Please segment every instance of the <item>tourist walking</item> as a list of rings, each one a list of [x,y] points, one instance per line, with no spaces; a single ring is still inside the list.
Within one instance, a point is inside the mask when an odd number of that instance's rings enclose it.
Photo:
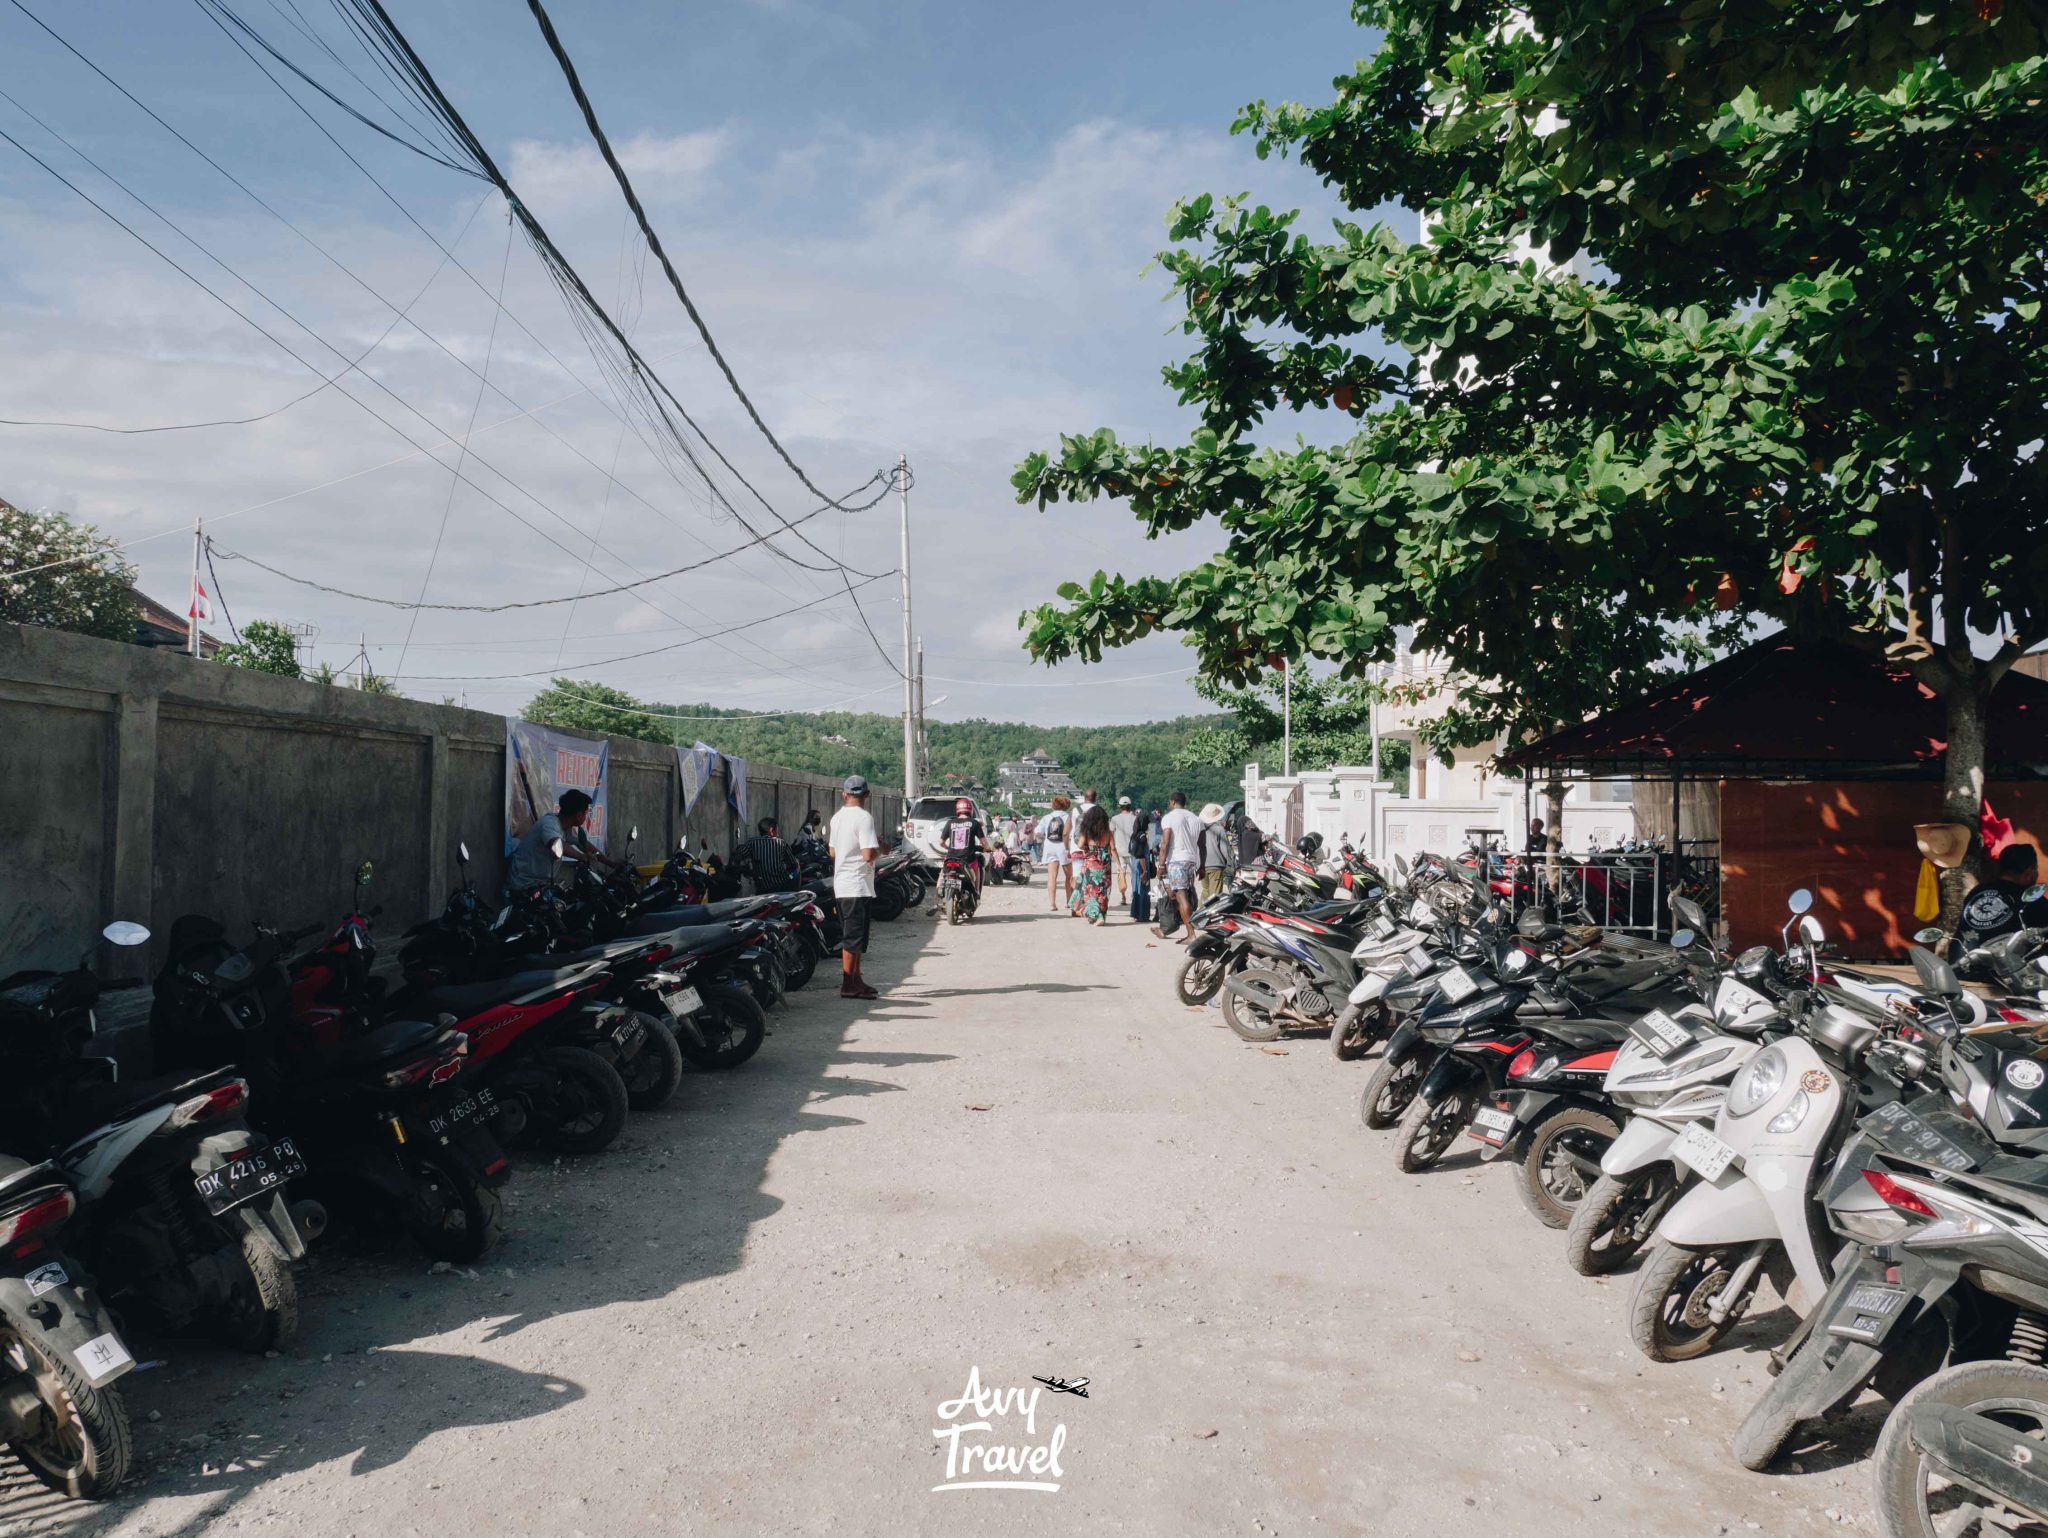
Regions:
[[[1050,810],[1039,819],[1039,832],[1046,869],[1050,911],[1057,911],[1061,902],[1060,892],[1062,880],[1066,882],[1068,898],[1071,897],[1072,876],[1068,856],[1067,842],[1072,823],[1071,800],[1064,795],[1054,795]]]
[[[1109,906],[1110,873],[1114,855],[1111,845],[1110,820],[1104,808],[1090,804],[1081,813],[1075,850],[1075,886],[1069,911],[1099,926],[1105,922]]]
[[[1151,913],[1149,884],[1153,875],[1152,840],[1155,824],[1151,814],[1143,808],[1136,808],[1132,814],[1132,822],[1126,838],[1127,866],[1130,876],[1129,912],[1133,922],[1150,923]]]
[[[1165,874],[1164,882],[1168,899],[1177,911],[1181,943],[1186,943],[1197,881],[1203,834],[1202,824],[1187,807],[1186,792],[1177,790],[1169,797],[1169,808],[1162,822],[1162,841],[1159,855]],[[1155,927],[1155,933],[1166,939],[1164,931]]]
[[[1202,825],[1199,864],[1199,887],[1201,900],[1205,902],[1221,893],[1229,860],[1228,839],[1222,825],[1224,810],[1219,804],[1211,802],[1204,806],[1200,815]]]
[[[1110,820],[1113,862],[1116,876],[1119,903],[1127,903],[1131,870],[1131,835],[1137,820],[1131,796],[1123,795],[1118,798],[1118,810]]]

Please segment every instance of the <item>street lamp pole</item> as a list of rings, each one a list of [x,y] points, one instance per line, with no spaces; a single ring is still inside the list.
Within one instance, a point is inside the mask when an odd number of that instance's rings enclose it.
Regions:
[[[903,716],[905,815],[917,797],[915,719],[915,674],[913,666],[913,631],[912,624],[907,454],[900,453],[898,467],[901,524],[900,589],[901,598],[904,695]]]

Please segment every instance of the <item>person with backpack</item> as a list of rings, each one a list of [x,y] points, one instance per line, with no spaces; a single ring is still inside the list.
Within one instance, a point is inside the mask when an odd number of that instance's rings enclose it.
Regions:
[[[1135,923],[1149,923],[1151,914],[1149,883],[1152,875],[1151,815],[1145,808],[1133,808],[1130,827],[1126,833],[1126,863],[1130,874],[1129,913]]]
[[[1071,799],[1064,795],[1055,795],[1050,809],[1039,821],[1039,831],[1046,868],[1050,911],[1058,912],[1061,904],[1060,889],[1064,880],[1069,901],[1072,895],[1072,872],[1068,856],[1068,840],[1072,822]]]

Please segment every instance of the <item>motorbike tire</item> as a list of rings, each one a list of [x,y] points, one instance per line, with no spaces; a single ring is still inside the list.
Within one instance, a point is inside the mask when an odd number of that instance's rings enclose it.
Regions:
[[[1603,1175],[1577,1205],[1567,1229],[1566,1260],[1573,1270],[1583,1276],[1610,1275],[1627,1265],[1648,1241],[1680,1188],[1670,1165],[1659,1163],[1620,1176]]]
[[[1939,1533],[1928,1499],[1926,1461],[1909,1430],[1914,1410],[1931,1402],[2009,1421],[2024,1421],[2037,1431],[2048,1423],[2048,1369],[2006,1360],[1986,1360],[1959,1364],[1926,1378],[1901,1400],[1883,1426],[1872,1457],[1877,1512],[1885,1534],[1901,1536]],[[1957,1494],[1970,1493],[1957,1485]]]
[[[651,1111],[659,1108],[672,1098],[681,1081],[684,1067],[682,1054],[673,1033],[664,1021],[642,1012],[640,1016],[646,1035],[639,1053],[618,1071],[626,1087],[629,1107],[635,1111]]]
[[[0,1328],[0,1359],[28,1373],[46,1410],[39,1436],[34,1441],[12,1441],[4,1446],[44,1486],[70,1499],[97,1501],[110,1497],[126,1477],[133,1454],[132,1434],[123,1398],[113,1384],[103,1389],[93,1387],[66,1362],[44,1350],[36,1341]]]
[[[908,904],[905,885],[896,878],[886,878],[878,884],[871,911],[873,919],[882,922],[892,922],[900,917]]]
[[[1224,981],[1224,962],[1219,956],[1190,956],[1184,961],[1177,974],[1175,987],[1177,996],[1183,1004],[1192,1007],[1204,1006],[1217,994]]]
[[[542,1128],[542,1142],[559,1152],[573,1154],[595,1154],[610,1146],[623,1129],[629,1108],[625,1083],[608,1062],[588,1049],[566,1046],[551,1048],[541,1058],[542,1065],[553,1073],[574,1108],[571,1116]]]
[[[1733,1273],[1729,1259],[1749,1247],[1745,1244],[1699,1249],[1658,1241],[1644,1261],[1631,1302],[1630,1333],[1639,1350],[1652,1361],[1669,1362],[1692,1360],[1707,1353],[1740,1322],[1748,1310],[1746,1298],[1717,1325],[1704,1312]],[[1689,1281],[1689,1273],[1709,1265],[1713,1266]]]
[[[1361,1094],[1360,1107],[1361,1122],[1370,1130],[1385,1130],[1398,1125],[1416,1096],[1426,1069],[1419,1057],[1411,1055],[1398,1061],[1382,1057]]]
[[[1240,1038],[1248,1042],[1267,1042],[1277,1039],[1282,1034],[1282,1023],[1278,1016],[1236,993],[1225,991],[1223,1008],[1227,1023]],[[1255,979],[1277,992],[1285,991],[1286,979],[1279,974],[1263,968],[1249,968],[1239,975],[1247,981]]]
[[[744,989],[714,984],[699,988],[709,1013],[716,1018],[708,1023],[699,1015],[699,1026],[710,1040],[710,1046],[701,1048],[694,1043],[678,1037],[678,1045],[686,1059],[701,1069],[722,1070],[737,1067],[756,1054],[766,1033],[766,1013],[752,995]]]
[[[478,1183],[463,1170],[432,1153],[414,1155],[407,1164],[416,1186],[426,1188],[422,1200],[407,1220],[407,1231],[421,1250],[432,1259],[459,1264],[476,1262],[495,1248],[506,1232],[502,1195],[498,1190]]]
[[[241,1273],[233,1282],[233,1298],[211,1319],[212,1333],[226,1344],[253,1355],[279,1349],[295,1335],[298,1323],[297,1286],[286,1262],[267,1239],[250,1231],[240,1234]]]
[[[1759,1472],[1765,1469],[1792,1438],[1801,1420],[1798,1408],[1812,1387],[1828,1370],[1824,1338],[1809,1337],[1770,1381],[1739,1427],[1732,1442],[1736,1460],[1745,1468]]]
[[[1354,1061],[1364,1057],[1376,1036],[1376,1008],[1355,1008],[1347,1003],[1333,1022],[1330,1037],[1332,1054],[1339,1061]]]
[[[1436,1164],[1470,1121],[1479,1099],[1477,1086],[1466,1085],[1452,1091],[1433,1104],[1417,1093],[1402,1115],[1397,1135],[1396,1158],[1399,1169],[1405,1173],[1418,1173]]]
[[[814,976],[818,957],[806,941],[800,948],[800,957],[793,962],[785,958],[784,989],[790,992],[798,991],[807,986]]]
[[[1578,1206],[1599,1176],[1587,1174],[1586,1162],[1597,1172],[1599,1157],[1620,1133],[1620,1126],[1616,1118],[1583,1106],[1572,1106],[1544,1119],[1532,1131],[1519,1170],[1518,1190],[1533,1215],[1548,1228],[1567,1229]]]

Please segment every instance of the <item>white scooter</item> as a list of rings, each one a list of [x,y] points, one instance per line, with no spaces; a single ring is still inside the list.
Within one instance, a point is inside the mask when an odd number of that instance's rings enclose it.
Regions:
[[[1711,1131],[1699,1120],[1687,1124],[1670,1146],[1670,1156],[1700,1178],[1669,1209],[1656,1229],[1656,1243],[1640,1272],[1631,1307],[1631,1333],[1638,1347],[1654,1361],[1686,1360],[1706,1353],[1741,1320],[1765,1275],[1788,1298],[1795,1281],[1810,1303],[1826,1293],[1829,1277],[1812,1193],[1837,1140],[1844,1102],[1852,1094],[1851,1065],[1882,1033],[1882,1011],[1810,993],[1796,1031],[1753,1054],[1732,1079]],[[1809,977],[1818,976],[1817,948],[1825,936],[1809,912],[1813,894],[1801,888],[1789,901],[1794,917],[1786,926],[1788,955],[1795,926]]]

